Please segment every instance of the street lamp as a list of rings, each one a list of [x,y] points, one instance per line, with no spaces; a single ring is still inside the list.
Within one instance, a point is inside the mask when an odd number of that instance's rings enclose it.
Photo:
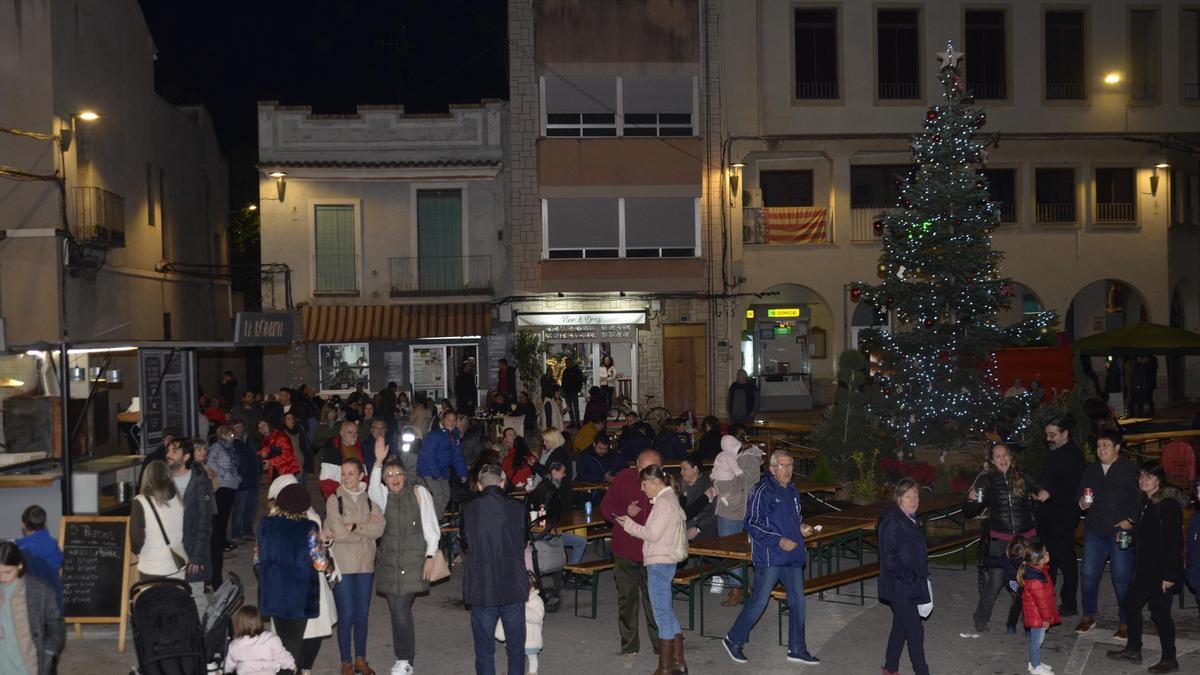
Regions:
[[[268,172],[268,176],[276,179],[277,195],[278,201],[283,202],[285,193],[287,172],[279,170]]]
[[[1152,168],[1152,173],[1149,179],[1150,189],[1152,197],[1156,197],[1160,178],[1157,170],[1169,168],[1169,161],[1163,153],[1160,151],[1151,154],[1147,156],[1146,161]]]
[[[739,161],[731,164],[729,177],[730,195],[731,201],[736,199],[739,194],[742,170],[746,166],[744,162]]]
[[[76,119],[88,122],[93,122],[102,118],[97,112],[90,110],[84,110],[70,115],[70,127],[60,130],[59,135],[59,143],[62,152],[66,152],[69,148],[76,132]]]

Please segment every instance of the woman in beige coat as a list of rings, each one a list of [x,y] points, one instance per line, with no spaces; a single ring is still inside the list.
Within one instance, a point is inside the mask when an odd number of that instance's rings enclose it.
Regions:
[[[640,472],[641,488],[652,504],[651,511],[643,526],[627,516],[620,516],[616,521],[629,535],[643,540],[643,560],[646,568],[648,593],[659,633],[659,666],[653,675],[668,675],[672,673],[687,673],[687,667],[684,659],[681,628],[672,608],[672,581],[676,571],[677,564],[688,557],[685,514],[667,476],[660,465],[649,465]]]
[[[365,659],[370,598],[373,591],[376,550],[376,540],[384,534],[385,520],[379,508],[368,497],[364,466],[356,459],[349,459],[342,464],[340,485],[326,502],[325,538],[332,543],[332,554],[342,579],[333,591],[339,619],[337,629],[342,675],[375,675]]]

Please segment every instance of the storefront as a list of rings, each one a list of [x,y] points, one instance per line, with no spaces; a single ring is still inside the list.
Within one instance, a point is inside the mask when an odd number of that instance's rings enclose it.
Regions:
[[[599,370],[604,357],[611,357],[617,375],[613,384],[616,394],[639,403],[638,380],[638,329],[646,323],[645,311],[598,311],[575,313],[549,313],[533,312],[517,314],[516,321],[517,330],[538,330],[549,345],[551,358],[561,358],[567,355],[575,355],[585,374],[584,394],[591,386],[599,386]]]
[[[746,312],[746,327],[742,339],[743,366],[750,375],[757,378],[759,390],[759,410],[806,410],[813,408],[812,385],[812,363],[815,358],[825,358],[828,348],[826,331],[812,326],[812,311],[809,307],[753,305]]]

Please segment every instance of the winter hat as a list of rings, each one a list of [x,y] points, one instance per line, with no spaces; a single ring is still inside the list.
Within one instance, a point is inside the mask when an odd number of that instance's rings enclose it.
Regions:
[[[727,452],[736,452],[741,449],[742,445],[740,441],[735,437],[731,435],[726,435],[721,438],[720,445],[722,451]]]
[[[288,485],[298,484],[298,481],[294,475],[285,473],[278,476],[272,481],[268,489],[267,496],[268,500],[275,500],[281,490]]]
[[[311,506],[311,498],[307,490],[302,486],[298,484],[286,485],[276,496],[275,503],[276,507],[284,512],[292,514],[305,514]]]

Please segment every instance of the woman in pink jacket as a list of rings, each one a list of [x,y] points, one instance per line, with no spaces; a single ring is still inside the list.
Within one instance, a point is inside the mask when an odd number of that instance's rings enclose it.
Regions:
[[[649,465],[640,472],[641,489],[653,504],[645,525],[640,525],[626,515],[617,518],[617,523],[629,534],[643,541],[643,559],[648,579],[648,592],[659,633],[659,665],[653,675],[668,675],[672,673],[688,673],[683,651],[681,628],[672,608],[672,583],[677,564],[687,558],[686,516],[667,476],[660,465]]]

